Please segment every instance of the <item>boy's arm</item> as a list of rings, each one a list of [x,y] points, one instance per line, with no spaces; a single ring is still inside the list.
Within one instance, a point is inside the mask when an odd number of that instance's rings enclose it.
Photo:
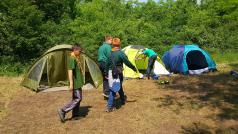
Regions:
[[[73,90],[73,71],[72,70],[68,70],[69,84],[70,82],[69,89],[69,90]]]
[[[108,78],[108,74],[111,63],[112,65],[111,55],[106,62],[105,65],[104,73],[106,77],[107,78]]]
[[[136,55],[135,60],[138,60],[143,59],[138,57],[143,54],[143,52],[138,52],[137,57]]]
[[[136,72],[137,70],[135,66],[130,62],[127,56],[123,53],[121,54],[122,58],[122,59],[125,65],[132,69],[132,70]]]
[[[145,60],[147,56],[146,57],[145,53],[143,59]]]
[[[143,53],[144,55],[143,59],[145,60],[147,56],[148,51],[146,49]]]

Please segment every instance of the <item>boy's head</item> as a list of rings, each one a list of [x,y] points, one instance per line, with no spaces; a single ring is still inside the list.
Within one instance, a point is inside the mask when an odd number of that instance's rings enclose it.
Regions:
[[[72,52],[73,52],[75,56],[79,56],[81,53],[82,49],[80,45],[81,44],[75,43],[77,44],[74,44],[72,48]]]
[[[113,38],[112,43],[113,46],[116,47],[120,47],[121,42],[119,38]]]
[[[145,48],[141,50],[143,51],[141,52],[143,52],[148,49],[146,48]]]
[[[105,42],[109,44],[112,44],[113,37],[109,35],[106,35],[105,38]]]

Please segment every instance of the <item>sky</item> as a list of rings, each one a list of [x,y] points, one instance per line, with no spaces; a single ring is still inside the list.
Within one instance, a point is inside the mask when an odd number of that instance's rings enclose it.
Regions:
[[[149,0],[138,0],[141,2],[147,2]],[[160,0],[156,0],[154,1],[158,1]]]

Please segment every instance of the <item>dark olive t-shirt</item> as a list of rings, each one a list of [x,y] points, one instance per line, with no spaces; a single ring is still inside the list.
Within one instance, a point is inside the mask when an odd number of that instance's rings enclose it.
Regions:
[[[73,87],[74,89],[78,89],[82,87],[84,84],[84,82],[83,77],[81,71],[79,66],[78,68],[77,60],[75,58],[71,57],[70,57],[68,61],[68,70],[72,70],[73,72]]]

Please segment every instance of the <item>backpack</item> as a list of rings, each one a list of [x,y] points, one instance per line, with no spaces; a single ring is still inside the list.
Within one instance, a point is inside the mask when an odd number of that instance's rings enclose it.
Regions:
[[[112,68],[112,77],[115,79],[119,78],[119,72],[116,65],[114,61],[114,59],[112,55],[112,52],[111,54]]]

